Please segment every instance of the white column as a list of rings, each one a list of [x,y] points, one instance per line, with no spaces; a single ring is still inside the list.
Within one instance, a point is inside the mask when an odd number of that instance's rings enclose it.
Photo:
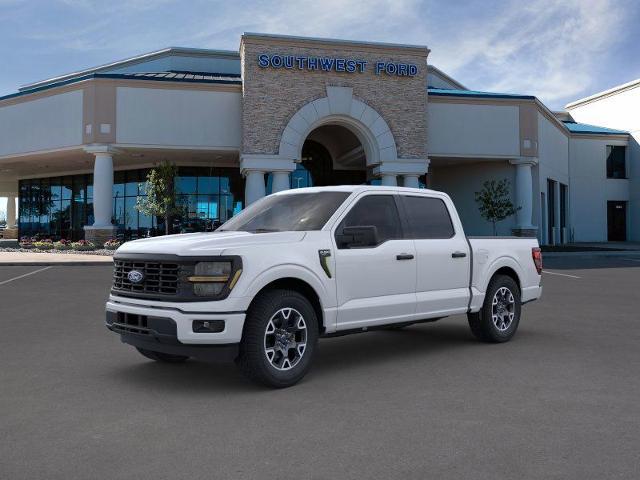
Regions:
[[[394,174],[383,174],[381,177],[381,184],[384,186],[397,186],[397,176]]]
[[[112,227],[113,206],[113,160],[112,153],[106,151],[104,152],[95,152],[93,194],[94,223],[92,227],[101,228],[108,228]]]
[[[265,196],[266,193],[265,188],[265,177],[264,179],[265,172],[260,170],[247,170],[245,173],[246,180],[245,187],[245,207]]]
[[[516,200],[516,208],[520,207],[516,214],[517,229],[531,229],[535,228],[532,224],[533,202],[533,186],[532,165],[536,164],[537,159],[522,158],[509,162],[516,166],[515,194]]]
[[[419,176],[417,175],[403,175],[403,185],[404,187],[415,188],[419,188]]]
[[[16,227],[16,207],[15,196],[8,196],[7,199],[6,215],[7,215],[6,221],[7,229],[11,229]]]
[[[273,174],[272,181],[272,193],[275,193],[281,191],[290,189],[289,171],[275,171],[271,173]]]

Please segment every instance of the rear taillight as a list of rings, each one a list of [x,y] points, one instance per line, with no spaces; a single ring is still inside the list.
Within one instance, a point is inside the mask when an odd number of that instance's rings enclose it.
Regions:
[[[532,258],[538,274],[541,275],[543,267],[542,256],[541,249],[537,247],[533,248],[532,249]]]

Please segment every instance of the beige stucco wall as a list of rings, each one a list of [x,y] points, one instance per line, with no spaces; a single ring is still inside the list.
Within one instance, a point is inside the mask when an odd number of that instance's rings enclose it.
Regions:
[[[307,103],[327,96],[326,86],[341,86],[353,88],[353,96],[378,112],[388,124],[396,142],[398,158],[426,159],[427,64],[428,49],[394,47],[376,48],[369,45],[346,42],[337,44],[306,41],[288,38],[284,41],[275,41],[271,38],[249,37],[244,36],[241,46],[241,56],[243,75],[242,150],[246,154],[277,154],[283,130],[292,116]],[[366,71],[362,73],[349,73],[288,69],[261,68],[258,64],[258,55],[262,53],[303,56],[321,56],[364,60],[368,62]],[[376,61],[381,61],[416,64],[419,72],[413,77],[389,76],[385,74],[375,75],[374,68]]]
[[[18,103],[0,106],[0,156],[32,152],[43,150],[62,148],[82,144],[83,98],[82,90],[76,90],[45,97],[22,101]]]
[[[433,156],[441,155],[466,156],[480,155],[485,156],[516,158],[520,156],[519,105],[498,105],[471,103],[446,102],[433,100],[429,102],[429,110],[427,116],[429,124],[428,138],[429,154]]]
[[[240,146],[241,116],[241,96],[239,91],[219,91],[188,89],[175,89],[118,87],[116,100],[117,110],[117,144],[153,145],[158,146],[176,146],[238,150]]]

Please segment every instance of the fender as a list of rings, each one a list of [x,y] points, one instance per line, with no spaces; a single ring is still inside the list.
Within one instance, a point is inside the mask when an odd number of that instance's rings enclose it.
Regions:
[[[311,286],[318,296],[322,308],[324,309],[331,306],[335,306],[335,294],[331,295],[320,277],[314,271],[303,265],[287,263],[273,266],[265,270],[256,276],[246,288],[244,295],[248,297],[253,298],[268,284],[284,278],[294,278],[305,282]]]
[[[508,267],[515,271],[518,278],[519,284],[522,285],[523,280],[524,276],[520,265],[513,257],[509,256],[500,256],[492,261],[488,266],[486,270],[486,274],[482,281],[483,287],[482,291],[486,292],[489,282],[497,270],[504,267]]]

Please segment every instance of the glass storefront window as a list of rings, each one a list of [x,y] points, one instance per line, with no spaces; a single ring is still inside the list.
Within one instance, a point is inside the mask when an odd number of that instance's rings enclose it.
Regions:
[[[77,240],[84,237],[83,226],[93,224],[93,175],[75,175],[41,179],[21,180],[19,188],[20,195],[19,226],[21,236],[39,236],[56,240],[61,238]],[[181,194],[177,202],[185,213],[172,221],[172,232],[211,231],[243,208],[244,182],[237,168],[214,168],[180,167],[179,174],[175,179],[176,187]],[[138,197],[146,195],[145,181],[149,170],[130,170],[114,172],[113,203],[113,221],[118,238],[126,240],[155,235],[164,232],[163,220],[140,213],[136,208]]]

